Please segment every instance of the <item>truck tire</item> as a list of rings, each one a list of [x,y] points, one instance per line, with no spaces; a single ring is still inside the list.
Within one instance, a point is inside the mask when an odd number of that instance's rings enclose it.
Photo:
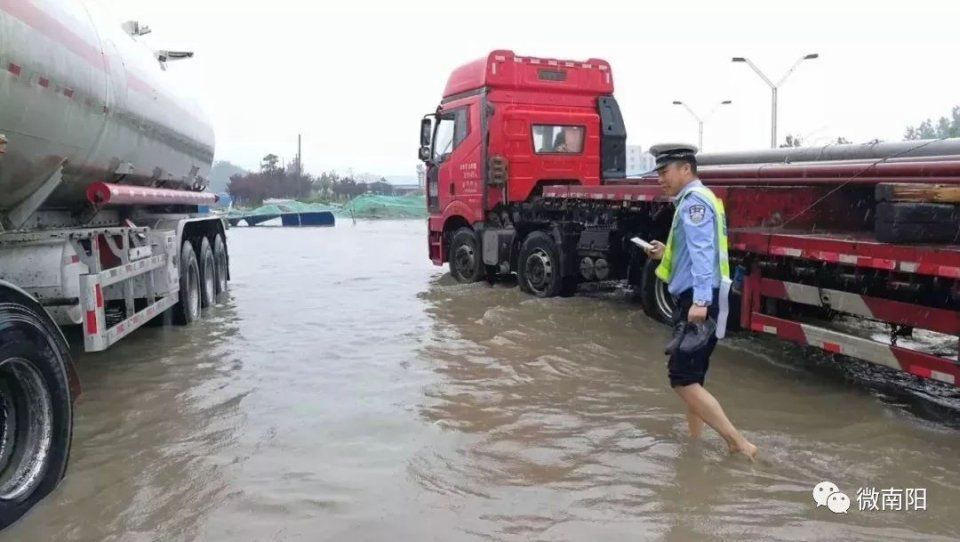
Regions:
[[[216,263],[213,251],[207,237],[202,237],[200,247],[200,256],[199,260],[201,293],[201,307],[206,308],[216,304]]]
[[[189,241],[184,241],[181,248],[180,259],[180,282],[179,300],[173,308],[174,323],[178,325],[189,325],[199,319],[201,302],[201,287],[199,267],[194,249]]]
[[[472,229],[464,227],[457,230],[451,239],[449,257],[450,274],[460,283],[473,283],[483,279],[484,269],[478,237]]]
[[[10,525],[51,492],[64,476],[71,446],[73,423],[73,400],[68,372],[71,361],[68,347],[60,332],[42,309],[24,304],[18,295],[0,289],[0,444],[0,516],[0,530]]]
[[[216,293],[218,296],[224,293],[228,290],[229,278],[229,262],[226,243],[222,234],[215,234],[213,246],[213,251],[215,262],[216,280]]]
[[[558,248],[552,238],[547,233],[536,231],[528,235],[521,246],[518,263],[518,283],[521,290],[537,297],[543,298],[572,295],[576,289],[575,277],[562,278],[561,273],[562,269]]]
[[[920,203],[879,203],[876,207],[875,232],[878,241],[893,243],[921,243],[925,242],[938,243],[955,242],[960,239],[960,206],[948,204]]]
[[[652,318],[668,325],[672,320],[672,314],[674,307],[673,299],[667,289],[667,284],[660,280],[654,273],[659,264],[659,260],[648,259],[644,265],[640,293],[640,301],[645,313]]]

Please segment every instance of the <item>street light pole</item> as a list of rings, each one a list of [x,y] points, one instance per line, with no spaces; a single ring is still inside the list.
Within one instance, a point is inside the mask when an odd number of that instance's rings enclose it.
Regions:
[[[703,146],[703,135],[704,123],[706,119],[709,119],[718,108],[723,105],[728,105],[733,102],[730,100],[724,100],[716,104],[705,119],[703,119],[691,108],[685,103],[681,101],[673,101],[673,105],[681,105],[695,118],[698,124],[699,136],[698,143],[698,147],[702,152]]]
[[[744,57],[736,57],[732,58],[732,62],[743,62],[749,65],[771,89],[771,148],[777,148],[777,112],[778,88],[783,85],[786,80],[804,60],[810,60],[818,58],[818,53],[808,54],[798,59],[775,85],[752,61]]]

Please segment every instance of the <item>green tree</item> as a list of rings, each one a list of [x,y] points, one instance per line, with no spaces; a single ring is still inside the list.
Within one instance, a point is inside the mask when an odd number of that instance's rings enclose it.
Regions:
[[[960,137],[960,106],[954,106],[949,117],[944,116],[935,122],[932,118],[925,120],[915,127],[913,126],[907,127],[904,136],[904,140],[935,139],[955,137]]]
[[[276,155],[271,153],[263,157],[261,164],[261,172],[275,172],[280,169],[279,164],[279,157]]]
[[[853,144],[852,143],[852,142],[844,137],[842,136],[841,136],[837,138],[835,143],[839,145]]]

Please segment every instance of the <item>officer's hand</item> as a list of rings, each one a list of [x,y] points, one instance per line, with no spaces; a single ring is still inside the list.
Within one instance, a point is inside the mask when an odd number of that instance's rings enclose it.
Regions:
[[[653,248],[645,251],[648,257],[652,259],[658,260],[662,259],[665,249],[665,245],[659,241],[654,240],[649,244],[653,245]]]
[[[692,323],[701,323],[706,321],[707,317],[707,307],[703,307],[695,305],[692,305],[688,313],[688,321]]]

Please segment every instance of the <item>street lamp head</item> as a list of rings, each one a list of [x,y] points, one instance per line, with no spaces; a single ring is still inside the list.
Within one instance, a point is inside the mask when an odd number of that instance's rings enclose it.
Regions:
[[[721,105],[727,105],[732,104],[732,101],[730,100],[725,100],[721,102]]]
[[[816,59],[820,56],[819,55],[818,53],[814,53],[812,54],[807,54],[804,58],[805,60],[810,59]]]
[[[732,60],[732,62],[746,62],[746,58],[742,57],[733,57]]]
[[[672,101],[673,105],[683,105],[683,102],[681,101]]]

